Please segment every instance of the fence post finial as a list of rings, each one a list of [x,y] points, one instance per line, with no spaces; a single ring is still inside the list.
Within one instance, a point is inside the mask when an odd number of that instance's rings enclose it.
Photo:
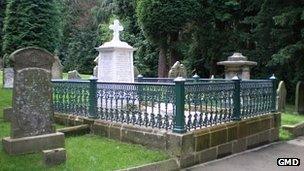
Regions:
[[[194,82],[198,82],[200,78],[198,74],[196,73],[194,73],[196,74],[191,77],[194,79]]]
[[[276,102],[277,98],[276,100],[277,94],[277,89],[276,91],[277,87],[276,88],[277,84],[277,79],[274,74],[269,78],[272,82],[272,101],[271,105],[272,104],[271,108],[271,112],[276,112]]]

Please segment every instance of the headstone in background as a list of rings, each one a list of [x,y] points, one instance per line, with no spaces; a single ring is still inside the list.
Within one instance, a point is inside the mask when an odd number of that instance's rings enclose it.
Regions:
[[[134,78],[137,78],[140,73],[136,66],[132,66],[134,67]]]
[[[98,66],[95,66],[93,70],[93,76],[97,78],[98,76]]]
[[[175,78],[180,77],[187,78],[187,73],[186,69],[183,64],[181,64],[178,60],[171,68],[168,74],[168,77],[171,78]]]
[[[280,81],[277,91],[278,98],[277,101],[277,105],[278,111],[282,112],[285,111],[286,103],[286,98],[287,92],[286,87],[284,81]]]
[[[125,42],[120,41],[119,36],[119,32],[123,30],[123,28],[120,24],[118,20],[115,20],[113,25],[110,26],[110,29],[114,31],[113,35],[113,39],[109,42],[104,43],[101,47],[95,48],[99,51],[98,62],[98,81],[103,82],[127,82],[131,83],[134,82],[134,78],[133,57],[133,52],[136,50]]]
[[[81,77],[77,70],[72,70],[74,71],[69,71],[68,74],[68,79],[72,79],[77,80],[81,79]]]
[[[94,60],[95,65],[96,65],[93,70],[93,76],[97,78],[98,76],[98,63],[99,57],[96,57]]]
[[[187,78],[187,71],[184,65],[182,63],[180,66],[179,76],[185,78]]]
[[[63,65],[62,65],[60,60],[58,56],[55,56],[53,65],[52,66],[52,79],[62,79],[63,77]]]
[[[12,68],[4,68],[3,73],[3,87],[6,88],[13,88],[14,78],[14,69]]]
[[[3,147],[8,154],[20,154],[38,152],[42,150],[64,147],[64,134],[60,133],[55,133],[54,121],[53,116],[54,115],[52,97],[51,68],[54,61],[54,56],[45,50],[38,48],[25,48],[14,52],[11,56],[11,58],[14,64],[15,75],[13,93],[13,113],[10,118],[11,124],[11,136],[3,139]]]
[[[296,112],[300,114],[304,114],[304,83],[300,81],[297,84],[296,88],[295,107]]]
[[[0,72],[4,67],[2,66],[4,66],[3,62],[4,64],[3,60],[3,59],[4,58],[0,57]]]

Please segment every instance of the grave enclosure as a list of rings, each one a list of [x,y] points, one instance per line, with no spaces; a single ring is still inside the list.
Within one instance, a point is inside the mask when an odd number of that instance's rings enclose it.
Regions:
[[[53,100],[56,113],[55,119],[57,123],[73,125],[90,124],[91,133],[125,142],[139,144],[151,148],[164,150],[177,158],[181,167],[185,167],[219,158],[278,140],[280,121],[280,114],[276,112],[276,81],[273,77],[267,80],[248,80],[202,79],[198,78],[156,79],[139,77],[134,83],[117,83],[99,82],[95,79],[78,81],[53,80],[54,92]]]
[[[278,140],[280,121],[280,114],[276,112],[276,80],[274,76],[269,79],[261,80],[250,80],[249,65],[257,64],[247,60],[247,58],[238,53],[229,58],[228,64],[237,64],[238,69],[228,70],[230,79],[201,79],[197,74],[191,78],[145,78],[140,75],[134,79],[133,74],[133,48],[126,43],[119,40],[119,31],[124,30],[116,20],[110,27],[114,32],[113,40],[95,49],[99,50],[98,62],[98,66],[95,70],[95,74],[99,77],[88,80],[53,80],[53,103],[56,114],[55,119],[57,123],[72,125],[90,124],[90,133],[125,142],[139,144],[150,148],[163,150],[177,159],[180,168],[212,160]],[[177,76],[185,76],[183,65],[176,63],[171,72],[172,77],[177,77],[172,74],[174,70],[178,70]],[[244,77],[244,80],[231,76],[237,74]],[[110,63],[115,66],[106,66]]]

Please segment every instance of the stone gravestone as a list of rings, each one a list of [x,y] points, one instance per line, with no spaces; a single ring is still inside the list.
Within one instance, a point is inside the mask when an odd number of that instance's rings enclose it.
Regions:
[[[297,84],[296,88],[296,92],[295,107],[297,109],[295,109],[297,113],[302,114],[304,114],[304,83],[300,81]]]
[[[63,77],[63,65],[62,65],[60,60],[58,56],[55,56],[53,65],[52,66],[52,79],[62,79]]]
[[[93,70],[93,76],[97,78],[98,76],[98,63],[99,57],[96,57],[94,61],[94,62],[96,65]]]
[[[93,76],[97,78],[98,76],[98,66],[95,66],[93,70]]]
[[[286,97],[287,93],[286,88],[284,81],[280,81],[277,91],[278,98],[277,99],[277,107],[278,111],[282,112],[285,111],[286,103]]]
[[[3,77],[3,87],[6,88],[13,88],[14,78],[14,69],[12,68],[4,68]]]
[[[64,147],[64,134],[55,132],[53,115],[54,115],[52,99],[51,69],[54,59],[53,55],[43,49],[30,47],[15,51],[10,57],[14,64],[15,75],[14,79],[13,98],[13,113],[10,118],[11,124],[11,136],[3,139],[3,146],[5,151],[9,154],[21,154],[39,152],[43,150]]]
[[[183,64],[181,64],[178,60],[171,68],[168,74],[169,79],[170,78],[174,78],[181,77],[185,78],[187,77],[187,73],[186,69]]]
[[[0,72],[2,70],[4,65],[3,59],[0,55]]]
[[[69,71],[68,74],[68,79],[73,79],[76,80],[74,79],[78,80],[82,78],[81,77],[77,70],[72,70],[74,71]]]
[[[110,26],[110,29],[113,30],[113,39],[109,42],[104,43],[101,47],[95,48],[99,51],[98,62],[98,81],[103,82],[127,82],[131,83],[134,82],[134,78],[133,57],[133,52],[136,50],[125,42],[122,42],[119,38],[119,32],[123,30],[123,28],[120,24],[118,20],[115,20],[113,25]]]
[[[137,78],[140,73],[136,66],[134,66],[134,78]]]

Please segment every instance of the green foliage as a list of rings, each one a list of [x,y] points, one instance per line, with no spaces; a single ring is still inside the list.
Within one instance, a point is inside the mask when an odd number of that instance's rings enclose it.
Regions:
[[[191,21],[197,16],[198,10],[198,4],[197,0],[171,0],[167,1],[153,0],[139,0],[137,6],[137,10],[138,20],[145,34],[149,39],[157,44],[162,43],[166,44],[169,35],[180,32],[187,23]]]
[[[6,0],[0,0],[0,58],[4,57],[3,56],[2,49],[2,45],[3,29],[3,23],[5,15]]]
[[[59,27],[59,15],[58,6],[57,0],[26,0],[22,1],[18,0],[10,0],[7,5],[5,19],[4,23],[3,52],[5,56],[7,56],[16,50],[28,46],[38,46],[46,49],[51,52],[53,52],[58,48],[60,32]]]

